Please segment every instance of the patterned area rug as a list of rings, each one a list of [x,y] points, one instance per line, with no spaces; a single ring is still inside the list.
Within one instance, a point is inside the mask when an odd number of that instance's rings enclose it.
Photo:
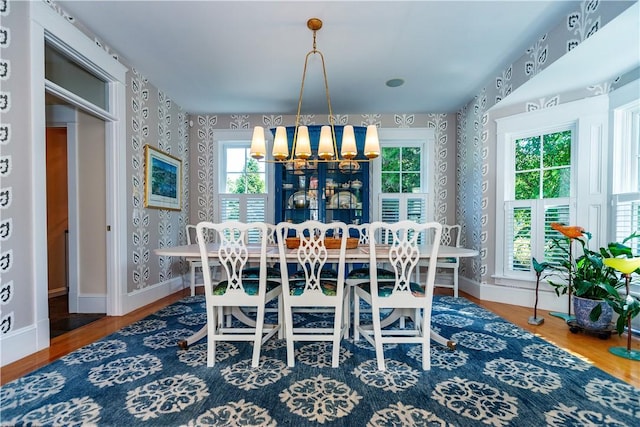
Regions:
[[[205,323],[203,296],[184,299],[104,339],[78,350],[38,371],[6,385],[0,391],[1,425],[195,426],[284,425],[309,426],[420,426],[424,425],[553,426],[640,426],[640,391],[462,298],[435,296],[433,319],[434,329],[458,342],[458,350],[452,351],[433,343],[430,372],[420,370],[420,348],[411,344],[386,347],[387,372],[377,372],[373,348],[364,341],[343,340],[339,369],[330,368],[330,346],[313,342],[296,344],[296,367],[287,368],[285,341],[272,339],[263,347],[260,368],[250,368],[251,343],[228,343],[219,347],[215,368],[206,368],[205,340],[184,351],[175,344]],[[297,321],[327,323],[323,315],[297,315]]]

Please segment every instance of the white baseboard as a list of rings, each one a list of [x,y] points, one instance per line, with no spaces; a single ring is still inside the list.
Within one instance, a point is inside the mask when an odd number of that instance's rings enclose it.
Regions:
[[[460,275],[459,280],[459,289],[481,300],[490,301],[533,308],[535,303],[535,290],[527,288],[513,286],[495,285],[485,283],[481,284]],[[568,297],[565,295],[561,296],[557,296],[554,291],[543,290],[545,291],[539,291],[537,309],[552,311],[567,312],[568,306]]]
[[[49,346],[49,320],[45,319],[38,324],[32,324],[27,327],[16,330],[4,336],[0,340],[0,367],[14,362],[22,358],[30,355]]]
[[[128,313],[174,293],[184,288],[185,281],[180,277],[176,277],[167,281],[159,283],[131,293],[127,294],[123,303],[123,312]]]
[[[106,294],[80,294],[77,299],[78,305],[78,313],[106,313]]]

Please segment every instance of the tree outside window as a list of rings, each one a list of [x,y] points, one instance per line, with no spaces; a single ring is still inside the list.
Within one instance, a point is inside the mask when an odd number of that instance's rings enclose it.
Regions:
[[[421,192],[421,151],[420,147],[382,147],[382,193],[402,193]]]
[[[226,189],[225,193],[234,194],[260,194],[265,193],[266,188],[264,164],[257,161],[250,157],[250,150],[246,147],[240,148],[227,148],[225,153],[226,157]]]

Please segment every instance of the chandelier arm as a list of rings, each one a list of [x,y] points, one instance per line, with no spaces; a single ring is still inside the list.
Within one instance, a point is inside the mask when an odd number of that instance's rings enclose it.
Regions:
[[[332,109],[329,91],[328,80],[325,64],[324,56],[323,56],[322,52],[318,51],[317,52],[320,56],[321,60],[324,82],[326,98],[328,106],[329,114],[329,120],[332,132],[332,136],[334,153],[335,158],[339,160],[339,152],[337,146],[337,139],[335,131],[335,121]]]

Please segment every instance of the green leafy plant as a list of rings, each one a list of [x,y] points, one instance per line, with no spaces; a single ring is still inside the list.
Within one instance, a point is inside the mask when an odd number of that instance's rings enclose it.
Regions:
[[[551,250],[564,255],[560,264],[553,266],[554,271],[559,280],[547,280],[558,296],[569,293],[582,298],[609,301],[619,294],[619,289],[624,286],[624,281],[616,274],[616,270],[604,264],[604,259],[615,257],[628,252],[630,255],[631,249],[617,242],[610,243],[605,247],[601,247],[598,251],[594,251],[589,248],[589,242],[592,234],[576,226],[569,227],[558,224],[552,224],[552,227],[562,233],[564,237],[552,239],[551,244]],[[596,305],[589,315],[590,321],[598,321],[602,312],[602,305]],[[577,241],[581,250],[576,258],[573,254],[571,245],[573,241]]]

